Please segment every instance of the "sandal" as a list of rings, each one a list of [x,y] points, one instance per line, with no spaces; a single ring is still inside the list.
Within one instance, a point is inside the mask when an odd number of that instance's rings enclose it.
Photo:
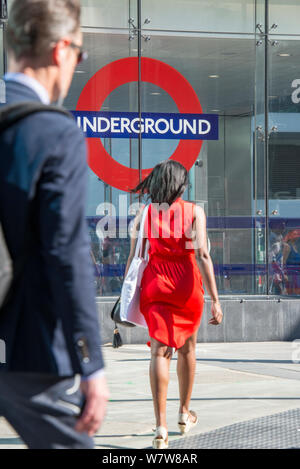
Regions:
[[[160,427],[156,427],[155,431],[155,435],[153,440],[152,443],[152,447],[155,449],[164,449],[168,448],[168,433],[166,428],[162,426],[158,426]]]
[[[196,412],[192,411],[188,412],[190,413],[179,413],[178,420],[178,426],[181,433],[182,434],[184,434],[190,431],[190,429],[194,427],[198,422],[198,418]],[[192,416],[196,418],[195,422],[191,420],[190,416]]]

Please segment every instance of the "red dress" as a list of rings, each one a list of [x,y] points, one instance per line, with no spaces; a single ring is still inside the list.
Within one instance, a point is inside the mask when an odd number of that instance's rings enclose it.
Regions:
[[[197,265],[193,246],[191,238],[194,204],[178,198],[166,211],[158,210],[158,205],[154,204],[150,205],[145,223],[145,233],[150,243],[149,252],[149,262],[144,272],[141,284],[140,309],[146,320],[151,337],[171,347],[179,348],[183,346],[186,341],[199,327],[203,309],[204,299],[204,294],[201,275]]]

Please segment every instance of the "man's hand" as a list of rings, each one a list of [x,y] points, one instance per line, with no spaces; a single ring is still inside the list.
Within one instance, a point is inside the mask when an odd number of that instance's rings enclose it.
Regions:
[[[212,303],[211,309],[212,317],[209,322],[209,324],[216,325],[220,324],[222,321],[223,315],[220,303]]]
[[[101,425],[106,412],[107,402],[109,398],[109,393],[105,376],[100,376],[87,381],[81,381],[81,390],[85,396],[86,400],[82,415],[80,417],[75,427],[78,432],[86,432],[90,436],[94,435]]]

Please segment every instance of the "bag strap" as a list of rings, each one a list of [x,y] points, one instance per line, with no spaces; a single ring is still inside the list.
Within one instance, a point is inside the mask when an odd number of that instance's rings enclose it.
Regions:
[[[144,237],[144,228],[146,216],[147,215],[150,204],[146,205],[143,211],[141,220],[140,224],[140,228],[137,240],[134,257],[141,257],[141,252],[142,244]],[[146,256],[144,252],[144,259],[146,259],[147,253],[146,251]]]
[[[28,101],[29,102],[22,102],[11,104],[6,106],[0,107],[0,133],[5,131],[8,128],[21,120],[26,117],[32,114],[39,112],[56,112],[64,115],[68,117],[73,119],[73,115],[64,108],[52,105],[45,105],[41,103],[32,102]]]

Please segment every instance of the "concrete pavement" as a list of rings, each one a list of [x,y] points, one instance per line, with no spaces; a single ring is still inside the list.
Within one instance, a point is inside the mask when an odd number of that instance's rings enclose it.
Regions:
[[[200,434],[226,426],[260,417],[270,416],[279,412],[300,408],[300,342],[260,342],[240,343],[213,343],[197,344],[197,370],[191,408],[198,413],[199,423],[189,434],[191,436]],[[155,423],[148,374],[150,351],[146,345],[125,345],[118,349],[113,349],[109,343],[103,346],[106,363],[106,370],[111,396],[106,419],[102,427],[95,437],[95,444],[98,449],[146,448],[151,445]],[[167,407],[169,431],[169,438],[171,442],[182,438],[177,429],[177,416],[179,403],[176,370],[176,353],[171,363],[169,390]],[[3,419],[0,419],[0,448],[24,448],[23,444]]]

